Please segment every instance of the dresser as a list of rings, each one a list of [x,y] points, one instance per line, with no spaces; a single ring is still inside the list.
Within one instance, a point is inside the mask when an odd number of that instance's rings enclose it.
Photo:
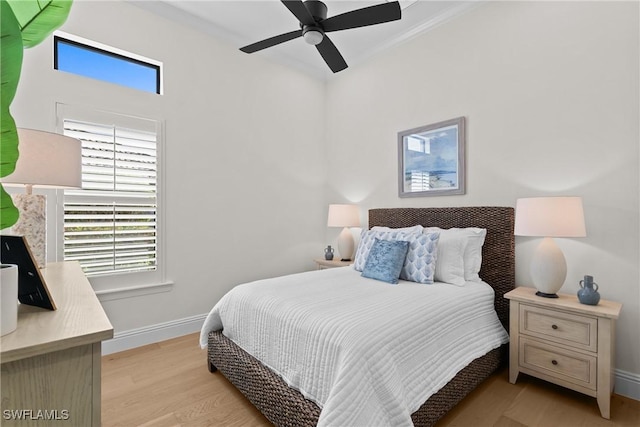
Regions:
[[[602,300],[595,306],[581,304],[575,295],[558,294],[560,298],[554,299],[535,296],[536,288],[519,287],[507,293],[504,297],[510,300],[510,358],[509,379],[511,383],[515,383],[520,372],[528,374],[596,398],[602,417],[610,419],[610,399],[614,384],[615,321],[619,316],[622,305],[613,301]]]
[[[19,305],[17,330],[0,338],[1,402],[0,425],[5,426],[32,426],[59,425],[84,427],[101,425],[101,342],[113,337],[113,328],[93,290],[77,262],[50,263],[41,271],[50,293],[57,307],[56,312],[26,305]]]

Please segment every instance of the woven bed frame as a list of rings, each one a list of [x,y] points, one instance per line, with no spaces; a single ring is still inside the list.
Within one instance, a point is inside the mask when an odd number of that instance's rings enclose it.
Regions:
[[[452,207],[448,208],[401,208],[373,209],[369,211],[369,227],[384,226],[395,228],[415,225],[432,226],[443,228],[463,227],[479,227],[488,229],[483,249],[483,258],[480,277],[495,289],[495,307],[500,320],[508,331],[509,302],[503,298],[504,294],[514,288],[515,277],[514,222],[514,209],[507,207]],[[300,392],[287,386],[282,379],[223,335],[221,330],[209,333],[208,346],[208,365],[211,372],[219,371],[237,388],[275,425],[295,427],[316,425],[320,414],[320,409],[315,403],[304,398]],[[432,426],[468,394],[505,362],[507,357],[506,346],[502,346],[473,361],[440,390],[429,398],[411,417],[415,426]]]

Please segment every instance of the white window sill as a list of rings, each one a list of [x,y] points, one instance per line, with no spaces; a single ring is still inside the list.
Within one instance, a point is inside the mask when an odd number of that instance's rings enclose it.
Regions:
[[[162,283],[147,285],[137,285],[128,287],[116,288],[101,290],[95,292],[101,302],[136,297],[153,294],[167,292],[172,290],[174,283],[170,281]]]

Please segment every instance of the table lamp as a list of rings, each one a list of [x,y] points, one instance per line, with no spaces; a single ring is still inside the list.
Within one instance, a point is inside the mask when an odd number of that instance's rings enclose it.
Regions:
[[[536,249],[531,262],[531,275],[533,283],[537,290],[536,295],[549,298],[557,298],[557,292],[562,286],[566,278],[567,267],[565,258],[561,250],[554,241],[552,237],[586,237],[586,232],[582,201],[581,197],[539,197],[537,198],[524,198],[518,199],[516,205],[514,234],[520,236],[528,236],[543,237],[542,241]]]
[[[342,261],[350,261],[354,251],[354,239],[348,227],[355,227],[360,226],[360,222],[359,211],[357,205],[343,204],[329,204],[328,221],[327,223],[328,227],[344,227],[338,238],[338,251]]]
[[[20,153],[14,172],[1,180],[3,185],[25,185],[27,194],[16,194],[12,195],[13,202],[19,211],[19,221],[11,227],[11,234],[24,235],[38,266],[42,268],[46,263],[46,199],[44,195],[36,195],[32,194],[33,187],[51,188],[80,188],[82,184],[82,177],[81,144],[80,140],[58,134],[36,130],[18,128],[19,148]]]

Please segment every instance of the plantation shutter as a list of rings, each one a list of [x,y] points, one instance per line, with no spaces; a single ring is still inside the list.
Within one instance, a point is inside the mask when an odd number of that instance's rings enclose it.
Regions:
[[[114,273],[148,271],[157,270],[157,136],[155,132],[64,119],[64,134],[82,140],[82,190],[65,190],[64,201],[64,259],[79,261],[85,273],[90,276]]]

